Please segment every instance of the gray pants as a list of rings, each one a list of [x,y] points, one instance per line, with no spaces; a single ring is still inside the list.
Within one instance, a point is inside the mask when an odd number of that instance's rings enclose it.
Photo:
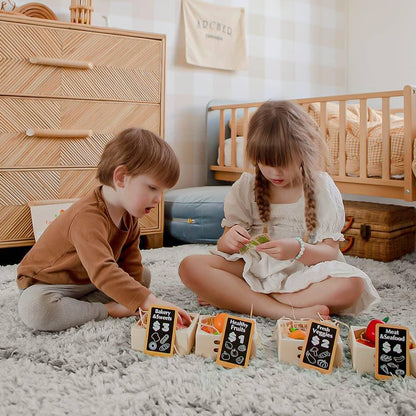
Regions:
[[[96,288],[93,284],[79,285],[63,285],[35,284],[21,291],[18,303],[18,309],[19,315],[23,322],[29,327],[33,329],[47,331],[59,331],[80,325],[92,320],[98,321],[107,318],[108,314],[105,304],[113,300]],[[143,285],[149,288],[151,279],[150,271],[147,267],[143,267]]]

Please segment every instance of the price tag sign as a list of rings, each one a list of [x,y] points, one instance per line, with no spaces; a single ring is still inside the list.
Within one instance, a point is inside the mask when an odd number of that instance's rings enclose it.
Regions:
[[[376,356],[375,367],[375,375],[376,379],[383,380],[389,379],[393,376],[398,376],[403,377],[410,374],[410,367],[409,354],[410,344],[408,328],[399,326],[379,324],[376,326],[375,343]]]
[[[225,325],[221,340],[220,347],[217,354],[216,363],[228,368],[239,367],[247,367],[249,361],[255,324],[255,320],[228,315]]]
[[[339,333],[339,328],[338,326],[318,321],[310,320],[308,326],[308,330],[300,359],[299,365],[304,368],[315,369],[323,373],[331,374],[333,366]]]
[[[164,357],[173,355],[174,351],[177,317],[177,311],[175,308],[156,306],[151,306],[149,309],[149,315],[147,323],[146,335],[144,352],[151,355],[164,356]]]

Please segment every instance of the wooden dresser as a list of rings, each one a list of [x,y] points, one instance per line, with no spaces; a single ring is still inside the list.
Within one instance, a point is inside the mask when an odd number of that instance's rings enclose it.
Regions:
[[[128,127],[139,126],[164,136],[164,101],[166,40],[164,35],[151,34],[115,29],[94,27],[49,20],[20,17],[0,13],[0,247],[24,246],[34,244],[34,238],[28,202],[32,200],[50,200],[78,198],[96,186],[96,166],[105,144],[118,132]],[[148,236],[149,246],[162,246],[163,224],[163,204],[141,220],[142,235]]]

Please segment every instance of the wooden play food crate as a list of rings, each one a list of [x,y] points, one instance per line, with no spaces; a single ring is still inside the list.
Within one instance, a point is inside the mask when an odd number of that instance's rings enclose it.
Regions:
[[[351,326],[349,330],[349,341],[352,359],[352,363],[353,369],[360,373],[366,373],[374,375],[375,373],[375,348],[362,344],[356,340],[366,331],[366,327]],[[410,364],[410,371],[412,376],[416,377],[416,348],[414,348],[409,350]],[[410,334],[410,340],[414,345],[414,337]]]
[[[175,339],[175,350],[178,354],[182,355],[186,355],[190,354],[195,342],[195,335],[198,321],[199,317],[199,314],[190,313],[192,321],[189,327],[182,329],[177,329]],[[144,351],[146,336],[146,327],[140,322],[142,321],[138,321],[131,325],[131,348],[138,351],[142,352]]]
[[[391,261],[415,250],[416,226],[416,211],[414,207],[400,206],[396,205],[351,201],[344,201],[346,219],[346,223],[343,231],[346,241],[340,246],[343,253],[347,255],[356,256],[386,262]]]
[[[303,348],[304,340],[289,338],[290,328],[295,327],[306,332],[307,330],[309,320],[294,320],[287,318],[282,318],[277,321],[277,344],[279,361],[290,364],[299,364],[301,354]],[[342,365],[343,351],[343,346],[341,337],[338,338],[334,361],[334,367],[339,367]]]
[[[214,316],[208,315],[200,315],[196,331],[195,342],[195,355],[202,356],[202,357],[215,359],[217,356],[218,350],[220,346],[221,338],[222,334],[212,334],[208,333],[201,329],[204,325],[213,325],[213,320]],[[252,346],[251,349],[251,357],[256,356],[256,347],[258,335],[256,329],[254,331]]]

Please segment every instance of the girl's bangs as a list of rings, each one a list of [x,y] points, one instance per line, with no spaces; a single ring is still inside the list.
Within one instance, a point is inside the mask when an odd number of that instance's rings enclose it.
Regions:
[[[256,162],[267,166],[278,167],[285,167],[290,166],[293,162],[293,158],[295,149],[292,148],[290,141],[286,140],[277,140],[274,138],[268,138],[259,143],[254,152],[252,159]]]

